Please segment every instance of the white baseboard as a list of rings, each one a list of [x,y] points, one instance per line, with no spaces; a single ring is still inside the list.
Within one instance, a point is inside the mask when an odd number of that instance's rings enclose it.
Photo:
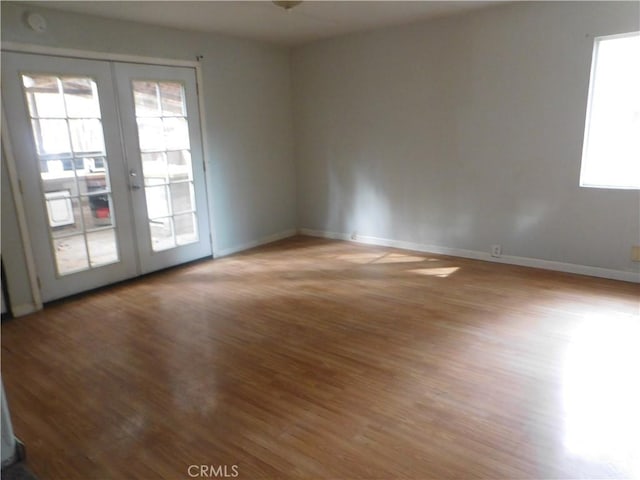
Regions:
[[[299,234],[317,237],[349,241],[371,245],[391,247],[414,251],[446,255],[479,260],[564,272],[629,282],[640,283],[640,272],[623,271],[575,264],[524,257],[504,255],[500,257],[493,257],[486,252],[453,248],[365,236],[358,235],[354,240],[349,234],[323,231],[303,228],[298,230]]]
[[[14,317],[18,317],[30,314],[39,310],[34,304],[23,304],[19,305],[13,306],[12,305],[11,312]]]
[[[226,256],[263,245],[294,236],[298,233],[296,229],[291,229],[264,237],[254,241],[243,244],[220,250],[214,253],[214,258],[218,258]]]

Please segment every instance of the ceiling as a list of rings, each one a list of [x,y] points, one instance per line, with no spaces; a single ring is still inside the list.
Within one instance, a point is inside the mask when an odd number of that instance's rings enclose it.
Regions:
[[[44,7],[111,18],[204,32],[214,32],[291,46],[329,37],[387,26],[404,24],[485,7],[499,2],[477,1],[350,1],[308,0],[288,11],[274,5],[270,0],[254,1],[49,1],[36,3]]]

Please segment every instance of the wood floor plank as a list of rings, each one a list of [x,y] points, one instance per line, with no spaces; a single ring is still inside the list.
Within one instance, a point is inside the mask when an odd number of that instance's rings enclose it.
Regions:
[[[189,479],[189,465],[238,467],[238,478],[409,478],[624,478],[640,476],[639,416],[631,407],[640,398],[640,348],[640,287],[634,284],[458,258],[303,237],[297,237],[232,256],[177,268],[50,305],[44,311],[2,324],[2,375],[17,434],[27,446],[29,467],[42,479]]]

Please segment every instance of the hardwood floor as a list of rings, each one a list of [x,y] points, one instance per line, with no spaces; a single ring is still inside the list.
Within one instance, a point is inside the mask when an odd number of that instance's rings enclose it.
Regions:
[[[2,324],[2,374],[16,432],[27,446],[28,465],[40,479],[177,479],[222,477],[253,478],[383,479],[398,478],[624,478],[640,476],[640,287],[634,284],[435,255],[298,237],[230,257],[183,267],[56,304],[39,313]]]

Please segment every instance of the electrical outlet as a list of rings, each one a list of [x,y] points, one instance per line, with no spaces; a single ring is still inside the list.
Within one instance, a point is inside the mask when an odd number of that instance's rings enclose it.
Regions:
[[[491,246],[491,256],[494,257],[500,257],[502,254],[502,248],[500,244],[495,244]]]
[[[350,238],[354,241],[357,240],[357,231],[353,231]]]
[[[631,252],[632,261],[636,262],[640,262],[640,245],[638,245],[632,247],[632,254]]]

